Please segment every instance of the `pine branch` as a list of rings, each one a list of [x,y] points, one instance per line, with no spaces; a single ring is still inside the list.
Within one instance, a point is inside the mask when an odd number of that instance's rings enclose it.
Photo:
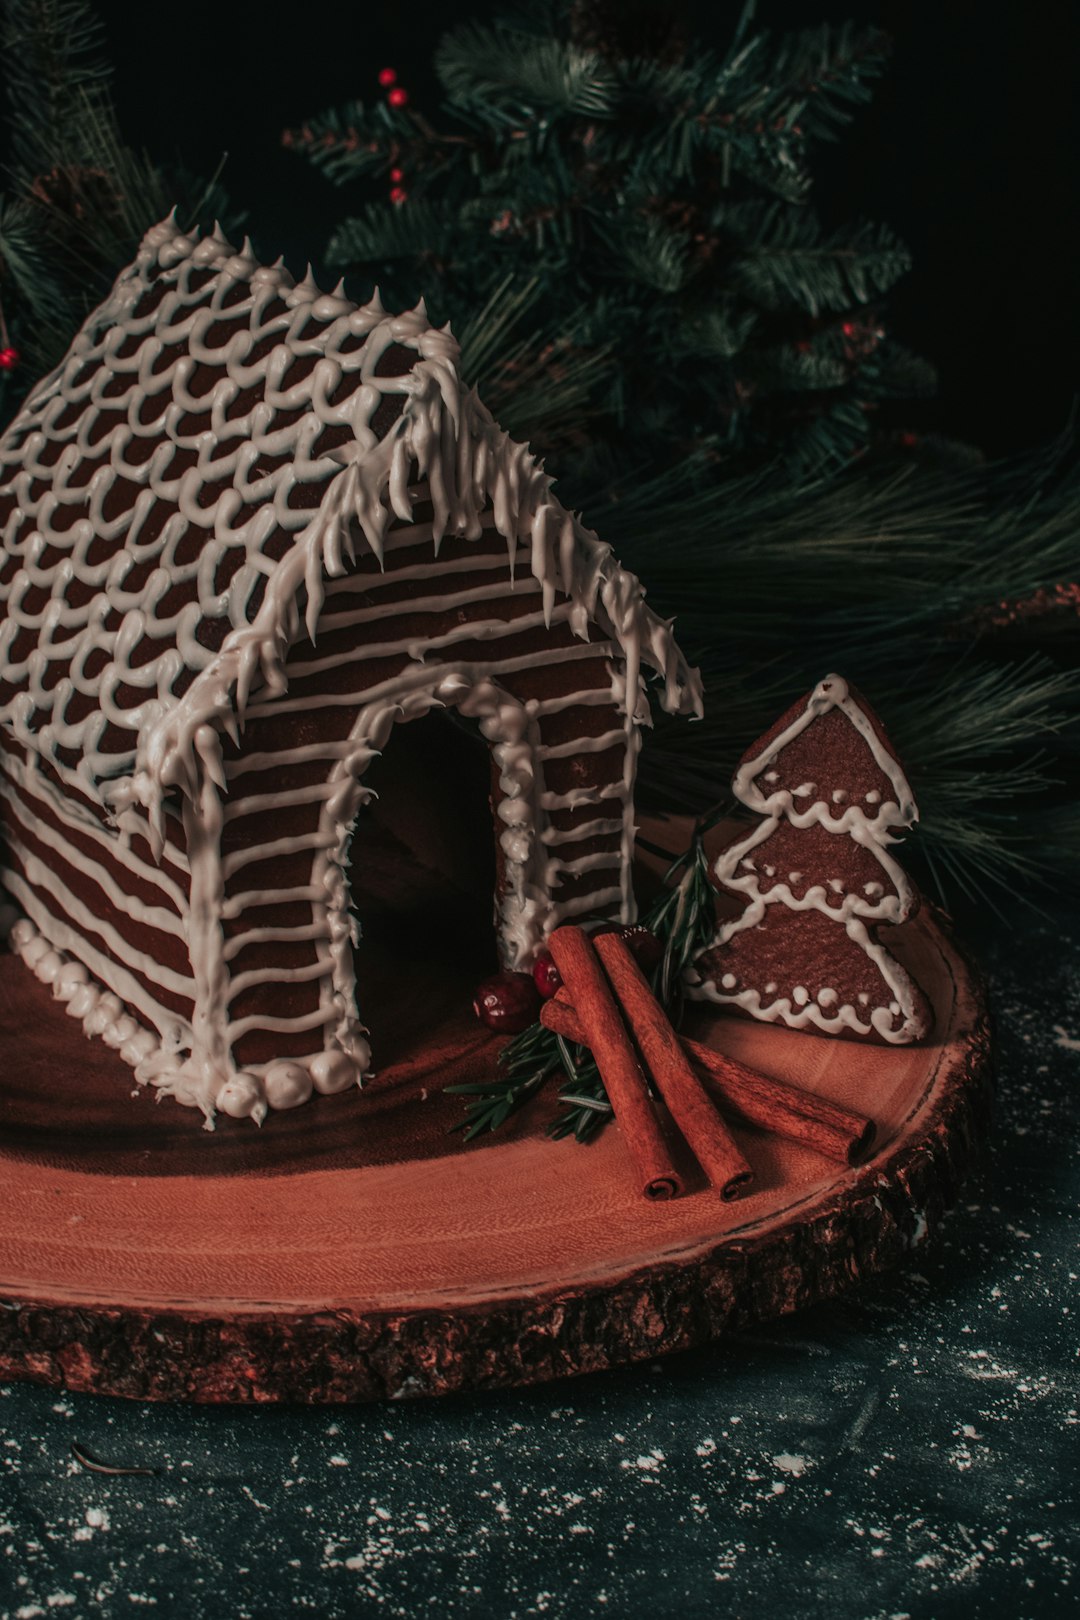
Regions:
[[[23,362],[13,391],[23,391],[36,373],[51,368],[67,349],[73,332],[106,293],[119,270],[130,260],[145,230],[177,205],[181,219],[192,224],[204,208],[235,227],[216,174],[206,183],[179,171],[167,172],[124,143],[110,96],[111,73],[99,20],[87,0],[6,0],[0,38],[5,52],[11,153],[14,158],[10,192],[0,207],[0,294],[6,323],[16,336]],[[5,406],[12,403],[5,378]]]
[[[862,225],[824,237],[814,216],[782,211],[774,205],[759,223],[756,244],[745,247],[729,267],[732,281],[766,310],[804,309],[815,317],[825,310],[845,310],[853,300],[861,304],[888,290],[911,265],[907,251],[887,226]]]
[[[812,134],[837,129],[867,97],[884,58],[882,36],[867,30],[819,29],[776,40],[753,30],[745,8],[728,51],[718,56],[693,45],[677,54],[661,29],[657,56],[632,57],[617,43],[618,23],[584,19],[571,0],[555,0],[454,29],[439,45],[437,66],[446,102],[437,115],[354,101],[289,133],[287,141],[339,182],[403,169],[409,198],[397,205],[362,202],[331,236],[330,261],[384,284],[389,299],[413,300],[419,294],[457,325],[504,285],[508,299],[525,283],[539,288],[534,330],[546,349],[571,337],[576,359],[590,346],[604,357],[605,387],[592,390],[587,433],[546,413],[552,436],[536,448],[556,452],[578,488],[601,466],[711,462],[714,478],[783,452],[796,478],[834,471],[868,450],[877,418],[863,410],[912,387],[915,367],[891,360],[881,334],[829,357],[829,340],[814,331],[824,312],[842,314],[880,296],[907,266],[906,253],[889,231],[867,225],[824,232],[808,206]],[[512,397],[512,377],[488,371],[502,400]]]
[[[836,28],[826,24],[782,38],[773,49],[766,75],[767,91],[758,108],[760,116],[799,123],[808,138],[834,140],[859,108],[871,99],[876,82],[886,70],[891,48],[887,35],[875,28],[859,28],[848,22]]]
[[[758,322],[757,312],[751,309],[740,309],[730,297],[709,307],[690,313],[682,330],[673,333],[673,348],[677,352],[704,360],[715,359],[732,360],[746,349]]]
[[[1063,850],[1058,864],[1039,856],[1044,816],[1061,817],[1053,802],[1061,783],[1060,749],[1080,747],[1080,672],[1056,670],[1047,660],[1033,659],[1018,667],[980,664],[969,656],[948,661],[939,657],[904,680],[898,679],[889,645],[875,657],[837,659],[828,647],[803,647],[798,660],[789,659],[778,683],[779,664],[757,694],[735,685],[729,706],[723,676],[705,686],[713,698],[704,720],[689,737],[662,723],[642,756],[641,803],[686,810],[726,792],[744,742],[770,722],[779,684],[783,696],[811,688],[828,668],[838,668],[874,699],[879,693],[898,752],[907,762],[922,816],[916,842],[930,870],[947,876],[958,890],[991,893],[1029,880],[1039,866],[1059,882],[1080,879],[1077,845]]]
[[[931,398],[937,391],[937,372],[929,362],[891,339],[886,341],[878,351],[876,363],[873,367],[867,366],[860,371],[860,383],[867,397],[876,400]]]
[[[833,344],[821,343],[815,345],[806,342],[799,344],[789,344],[757,351],[748,357],[745,374],[759,392],[795,392],[832,390],[844,387],[850,379],[850,369]]]
[[[564,434],[570,422],[575,434],[586,434],[599,408],[595,397],[611,380],[612,362],[609,351],[576,345],[574,333],[568,333],[559,341],[546,344],[538,330],[522,336],[520,330],[529,310],[539,302],[539,286],[535,281],[513,291],[506,280],[458,333],[463,377],[478,390],[500,425],[514,437],[552,442]]]
[[[19,295],[36,318],[44,320],[63,295],[49,265],[48,244],[41,227],[40,212],[26,202],[0,197],[0,278],[11,281]]]
[[[26,175],[49,170],[62,154],[62,162],[85,162],[73,125],[72,110],[77,101],[105,107],[111,75],[104,51],[104,33],[101,21],[85,0],[5,0],[0,38],[4,61],[11,151],[14,166]]]
[[[466,23],[444,35],[435,52],[435,68],[444,90],[461,108],[483,123],[501,122],[527,112],[537,112],[550,119],[570,114],[599,119],[611,115],[619,87],[612,66],[597,53],[580,49],[568,41],[525,34],[503,21],[494,24]]]
[[[392,210],[373,202],[355,216],[342,222],[330,240],[327,253],[331,262],[341,267],[361,265],[378,267],[398,263],[421,266],[434,263],[451,254],[457,245],[460,227],[457,211],[450,205],[419,200]]]
[[[282,145],[303,155],[339,186],[375,174],[386,174],[390,168],[404,162],[409,168],[414,189],[430,189],[449,165],[478,143],[460,130],[444,137],[410,112],[379,103],[369,108],[362,100],[353,100],[283,132]]]
[[[608,251],[607,273],[632,281],[666,295],[678,294],[690,278],[692,271],[689,253],[690,243],[686,233],[672,228],[658,217],[647,215],[632,216],[617,223],[598,220],[596,228]]]
[[[450,1093],[475,1097],[457,1128],[465,1131],[465,1140],[498,1128],[536,1096],[546,1082],[561,1074],[564,1080],[558,1097],[563,1109],[549,1127],[549,1135],[557,1139],[572,1134],[580,1141],[588,1140],[613,1114],[596,1062],[583,1048],[571,1046],[538,1022],[511,1040],[499,1056],[501,1075],[493,1081],[447,1087]],[[697,824],[688,848],[669,866],[663,891],[641,921],[664,946],[662,958],[649,976],[654,992],[677,1024],[682,1009],[684,970],[711,939],[715,926],[715,900],[709,877],[703,837],[717,819],[715,812]]]

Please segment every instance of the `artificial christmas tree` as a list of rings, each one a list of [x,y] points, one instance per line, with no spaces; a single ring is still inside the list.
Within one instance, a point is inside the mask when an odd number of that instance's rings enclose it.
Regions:
[[[890,400],[933,390],[933,369],[891,340],[883,298],[910,265],[907,250],[887,226],[863,221],[826,225],[810,199],[816,149],[843,130],[885,69],[890,44],[881,29],[823,25],[775,37],[756,27],[753,4],[743,5],[721,54],[692,39],[681,9],[642,0],[628,7],[601,0],[555,0],[462,24],[441,38],[434,59],[444,105],[419,109],[391,68],[377,74],[379,97],[332,109],[286,132],[285,143],[353,192],[354,207],[331,236],[326,255],[334,266],[373,279],[393,297],[423,295],[439,319],[484,311],[488,327],[509,324],[527,352],[480,331],[485,391],[508,423],[525,410],[525,428],[545,451],[558,449],[576,500],[648,470],[700,478],[723,466],[725,477],[781,455],[789,478],[837,469],[883,435],[881,407]],[[572,392],[540,416],[526,401],[556,371]],[[390,207],[371,195],[371,181],[387,186]]]
[[[724,795],[734,761],[732,739],[764,730],[778,692],[804,689],[834,660],[886,691],[901,668],[906,680],[891,696],[891,727],[917,768],[929,828],[919,853],[935,887],[972,890],[1076,868],[1080,817],[1054,803],[1061,739],[1075,722],[1080,686],[1075,676],[999,643],[989,659],[972,652],[989,602],[1022,600],[1071,576],[1080,488],[1071,447],[985,468],[975,452],[909,432],[915,417],[895,400],[930,388],[933,370],[894,342],[887,299],[908,258],[889,227],[839,219],[819,190],[823,144],[842,139],[887,65],[888,42],[879,29],[825,25],[776,34],[767,11],[747,2],[696,39],[688,10],[650,0],[548,0],[460,25],[439,41],[432,65],[442,96],[373,63],[354,100],[289,127],[283,141],[341,187],[342,211],[327,233],[326,261],[395,297],[423,295],[436,320],[452,319],[465,370],[506,427],[557,459],[561,491],[649,582],[652,602],[678,619],[710,693],[709,714],[690,736],[661,720],[642,764],[643,803],[691,814]],[[994,794],[972,794],[972,781],[993,779]]]
[[[744,913],[725,924],[697,962],[695,994],[737,1007],[760,1020],[901,1044],[923,1037],[931,1019],[924,994],[876,936],[878,926],[902,924],[918,907],[918,892],[887,849],[895,840],[892,829],[907,829],[918,819],[913,795],[882,726],[865,700],[837,675],[830,675],[789,711],[746,753],[734,779],[734,793],[743,804],[767,818],[760,827],[729,845],[716,863],[715,878],[725,890],[749,897]]]

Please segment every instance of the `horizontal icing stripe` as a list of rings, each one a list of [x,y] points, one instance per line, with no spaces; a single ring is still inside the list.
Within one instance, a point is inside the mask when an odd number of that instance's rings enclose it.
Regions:
[[[600,788],[575,788],[559,793],[544,791],[540,797],[541,807],[546,810],[569,809],[614,800],[627,799],[629,790],[623,781],[607,783]]]
[[[297,1033],[332,1024],[336,1025],[340,1019],[340,1009],[330,1005],[318,1007],[311,1012],[291,1019],[259,1014],[243,1018],[228,1025],[228,1040],[232,1046],[245,1035],[253,1031],[281,1033]]]
[[[596,752],[624,743],[626,739],[625,725],[598,735],[581,737],[568,742],[550,745],[540,745],[536,752],[540,759],[554,759],[572,757],[578,754]]]
[[[610,706],[614,703],[609,683],[581,691],[532,700],[535,705],[535,712],[538,718],[558,714],[575,707]]]
[[[483,600],[505,601],[510,607],[533,596],[542,587],[530,574],[512,581],[505,563],[483,555],[461,561],[431,560],[425,563],[378,575],[350,573],[335,582],[338,588],[328,595],[317,624],[317,638],[327,630],[341,630],[379,616],[392,618],[440,613]],[[290,649],[304,645],[306,637],[302,631]]]
[[[388,555],[394,552],[419,547],[422,543],[431,546],[432,527],[430,518],[418,522],[389,528],[383,535],[382,544],[384,554]],[[493,515],[489,509],[480,518],[484,538],[498,540],[498,551],[505,555],[507,542],[495,531]],[[409,485],[409,499],[414,508],[428,501],[431,495],[426,487]],[[358,554],[358,563],[365,563],[374,570],[378,568],[377,559],[367,560],[369,553]],[[527,560],[527,549],[519,543],[519,554]],[[482,542],[478,540],[462,543],[479,547]],[[359,567],[350,577],[358,577],[360,573]],[[374,572],[372,577],[381,577],[381,570]]]
[[[596,852],[576,859],[565,860],[557,858],[547,863],[549,870],[570,876],[575,876],[592,871],[608,868],[621,862],[621,851],[617,850]]]
[[[11,781],[13,790],[31,801],[38,801],[58,821],[73,832],[90,839],[106,853],[115,865],[128,868],[132,874],[161,892],[163,897],[171,902],[178,916],[186,915],[187,905],[185,892],[163,868],[144,861],[129,848],[125,848],[117,834],[111,833],[96,820],[72,810],[71,801],[39,771],[27,771],[12,754],[6,759],[0,756],[0,791],[5,791],[4,780]],[[167,845],[168,857],[172,864],[186,868],[186,857]]]
[[[175,1012],[157,1002],[134,975],[110,957],[97,950],[87,937],[51,911],[43,899],[41,884],[27,882],[19,873],[7,868],[4,873],[4,886],[43,936],[55,948],[82,962],[97,981],[115,994],[161,1034],[175,1027],[181,1020]]]
[[[245,949],[253,945],[279,943],[299,943],[307,941],[328,939],[328,928],[326,924],[315,921],[293,927],[268,925],[257,926],[232,936],[225,942],[224,955],[226,961],[231,961]]]
[[[250,910],[265,909],[268,905],[272,905],[300,902],[325,903],[326,897],[325,892],[315,884],[275,889],[269,900],[265,892],[259,889],[245,891],[226,897],[222,906],[223,919],[232,920]]]
[[[365,703],[392,695],[401,690],[427,685],[437,673],[439,677],[460,672],[477,680],[486,676],[496,680],[500,675],[535,669],[536,652],[530,652],[519,656],[496,658],[479,662],[471,661],[463,665],[452,660],[431,665],[417,664],[414,668],[399,672],[374,686],[363,690],[362,695]],[[247,712],[248,719],[267,718],[289,712],[307,712],[312,705],[309,697],[291,698],[287,696],[249,704]],[[613,652],[610,642],[578,642],[559,650],[559,663],[611,656]],[[320,699],[321,706],[347,706],[356,703],[358,692],[326,693]]]
[[[505,578],[483,585],[474,583],[464,589],[436,592],[426,596],[413,596],[389,602],[377,602],[361,607],[321,613],[318,625],[318,635],[352,628],[388,617],[437,616],[483,601],[503,601],[511,595],[518,601],[541,594],[542,586],[530,576],[528,581],[521,580],[512,590]],[[444,578],[454,579],[458,572],[456,568],[444,571]]]
[[[624,829],[623,818],[606,818],[598,817],[578,826],[563,831],[549,826],[540,834],[541,840],[546,846],[567,846],[591,838],[611,835],[620,838]]]
[[[186,943],[186,932],[183,921],[171,910],[151,905],[130,894],[116,882],[113,872],[98,862],[91,860],[83,850],[73,847],[40,813],[35,814],[31,795],[22,794],[0,774],[0,795],[26,833],[86,874],[107,897],[116,910],[131,918],[133,922],[172,936]]]
[[[591,912],[607,905],[614,905],[622,900],[621,886],[608,888],[576,896],[564,902],[556,901],[554,910],[560,919]]]
[[[315,832],[274,840],[230,853],[222,861],[223,879],[227,882],[245,865],[306,850],[314,851],[336,847],[337,838],[332,834],[322,834]]]
[[[349,664],[371,662],[400,655],[414,645],[422,646],[425,659],[430,652],[452,647],[458,642],[480,640],[487,642],[518,635],[530,630],[545,628],[548,621],[551,625],[570,622],[570,604],[557,604],[547,622],[542,610],[523,614],[510,619],[471,620],[458,624],[438,635],[418,633],[404,641],[400,638],[383,642],[366,642],[357,646],[355,658],[343,658],[340,654],[304,661],[290,659],[286,670],[290,683],[338,669]],[[258,706],[253,704],[248,713],[254,713]],[[376,617],[386,618],[386,612],[381,612]]]
[[[302,788],[290,788],[284,793],[263,793],[226,799],[223,808],[224,821],[228,823],[246,817],[284,806],[292,807],[325,801],[337,787],[327,780]],[[327,760],[328,775],[331,761]]]
[[[335,762],[347,756],[353,750],[353,744],[346,738],[336,741],[318,742],[300,745],[278,751],[266,750],[251,753],[232,760],[226,760],[224,766],[226,777],[229,782],[243,775],[280,769],[284,765],[304,764],[325,759],[329,762]]]
[[[281,970],[274,968],[261,968],[239,973],[229,979],[229,1004],[246,991],[256,986],[283,982]],[[290,967],[287,972],[287,983],[290,989],[296,984],[307,984],[319,979],[330,977],[330,965],[325,961],[320,959],[298,967]]]
[[[98,935],[118,961],[130,971],[186,999],[194,999],[194,980],[158,962],[152,963],[153,979],[137,966],[136,957],[141,956],[111,923],[86,906],[54,868],[40,857],[9,828],[7,835],[8,850],[19,862],[27,880],[48,895],[57,907],[57,915],[66,915],[81,929]]]
[[[418,559],[415,563],[399,562],[384,570],[358,567],[326,581],[324,587],[324,614],[352,596],[369,591],[383,591],[400,584],[410,585],[421,581],[497,572],[503,576],[507,590],[516,589],[521,575],[511,585],[505,542],[500,542],[498,555],[479,548],[473,553],[453,559],[433,555],[430,524],[425,537],[423,527],[412,532],[421,536],[408,542],[416,550]]]

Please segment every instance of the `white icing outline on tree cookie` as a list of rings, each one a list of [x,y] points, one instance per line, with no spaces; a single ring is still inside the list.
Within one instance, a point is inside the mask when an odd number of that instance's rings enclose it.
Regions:
[[[722,925],[695,960],[700,960],[741,932],[760,926],[769,904],[778,904],[792,912],[815,910],[844,927],[850,939],[875,963],[900,1012],[893,1015],[886,1006],[875,1008],[867,1020],[848,1002],[830,1015],[811,997],[799,1008],[786,996],[765,1003],[760,990],[751,987],[733,994],[692,965],[687,972],[687,993],[691,998],[739,1007],[764,1022],[781,1021],[795,1030],[813,1027],[830,1036],[848,1032],[879,1038],[891,1044],[908,1044],[928,1033],[919,1008],[920,992],[905,970],[870,933],[865,922],[902,923],[917,905],[917,891],[906,873],[885,848],[899,841],[888,832],[890,826],[908,827],[919,819],[914,797],[902,769],[884,745],[842,677],[833,673],[817,684],[801,714],[763,750],[740,766],[732,782],[737,799],[767,819],[721,853],[713,867],[715,879],[726,888],[748,894],[750,902],[740,916]],[[780,751],[822,714],[838,707],[855,727],[893,787],[896,802],[884,801],[877,817],[869,818],[854,804],[838,817],[832,817],[818,800],[805,813],[795,810],[792,790],[782,789],[766,798],[755,785],[755,778],[773,762]],[[849,892],[840,907],[829,907],[820,883],[797,898],[788,882],[778,881],[763,893],[758,872],[739,874],[738,865],[748,852],[765,843],[785,819],[799,831],[817,823],[832,835],[846,835],[874,855],[898,892],[873,903]],[[891,1027],[897,1015],[902,1020],[898,1029]]]
[[[715,862],[714,872],[717,880],[725,886],[766,902],[782,902],[793,910],[817,909],[835,920],[847,920],[851,915],[898,924],[911,915],[916,903],[916,892],[906,872],[882,847],[885,842],[898,842],[884,833],[875,837],[869,828],[873,824],[848,828],[848,835],[874,855],[897,891],[896,895],[885,894],[877,903],[852,891],[846,894],[841,906],[829,906],[821,884],[811,887],[802,898],[795,896],[787,882],[775,881],[767,890],[762,890],[760,872],[738,873],[739,864],[751,851],[767,841],[787,817],[779,813],[754,828],[744,839],[728,847]]]
[[[801,830],[817,822],[832,833],[851,832],[860,827],[885,829],[891,826],[908,828],[919,819],[914,797],[902,768],[877,735],[872,724],[850,692],[846,680],[833,673],[817,684],[803,712],[758,755],[740,765],[733,779],[734,795],[747,807],[763,815],[786,813],[792,825]],[[877,817],[868,818],[858,805],[852,805],[838,817],[831,816],[823,803],[816,801],[804,812],[794,806],[792,790],[782,789],[765,796],[755,784],[755,778],[773,762],[776,756],[817,718],[833,708],[839,709],[857,730],[892,787],[895,800],[882,802]]]
[[[830,1036],[848,1031],[864,1036],[875,1035],[890,1044],[907,1044],[924,1036],[927,1032],[917,1013],[919,992],[908,974],[881,944],[871,939],[865,923],[854,915],[841,923],[850,938],[874,961],[900,1009],[901,1025],[897,1030],[891,1027],[895,1016],[885,1007],[875,1008],[867,1021],[850,1003],[842,1003],[830,1017],[812,997],[803,1008],[794,1007],[786,995],[766,1004],[757,989],[751,988],[732,995],[719,988],[713,978],[703,978],[691,968],[687,988],[690,998],[739,1007],[765,1022],[783,1021],[787,1026],[801,1031],[811,1026]],[[706,950],[722,946],[734,935],[760,923],[766,910],[765,900],[758,900],[739,918],[721,928]]]

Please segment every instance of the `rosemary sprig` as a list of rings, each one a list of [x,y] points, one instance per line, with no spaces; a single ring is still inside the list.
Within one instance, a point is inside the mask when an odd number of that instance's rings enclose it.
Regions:
[[[564,1109],[549,1127],[549,1135],[556,1140],[572,1134],[579,1141],[588,1141],[613,1115],[596,1063],[583,1047],[575,1047],[537,1022],[512,1039],[500,1055],[500,1074],[492,1081],[447,1087],[450,1092],[475,1098],[457,1129],[464,1130],[466,1142],[486,1131],[495,1131],[539,1092],[546,1082],[561,1073],[565,1080],[558,1097]],[[719,806],[697,823],[688,848],[669,865],[662,891],[640,920],[664,946],[663,955],[649,976],[655,993],[676,1025],[682,1014],[684,969],[710,941],[715,927],[715,910],[704,838],[723,813]]]

